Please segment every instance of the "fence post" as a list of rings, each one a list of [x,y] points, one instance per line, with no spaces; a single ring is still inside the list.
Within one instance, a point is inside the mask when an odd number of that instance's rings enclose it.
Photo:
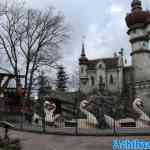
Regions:
[[[113,107],[114,118],[113,123],[113,135],[116,136],[117,135],[116,128],[116,121],[115,123],[116,116],[115,118],[116,111],[116,107]]]
[[[75,119],[76,121],[75,132],[76,137],[78,134],[78,98],[79,97],[75,96]]]
[[[44,104],[44,100],[42,96],[40,101],[41,101],[42,117],[42,125],[43,133],[47,132],[46,131],[46,128],[45,117]]]
[[[23,129],[23,125],[24,113],[25,100],[24,98],[20,97],[20,99],[22,103],[21,114],[20,125],[20,129]]]
[[[5,106],[5,98],[4,97],[0,97],[1,104],[0,105],[1,105],[0,116],[0,120],[3,121],[6,119],[7,115],[6,109]]]
[[[115,121],[115,120],[114,118],[113,125],[113,133],[115,137],[116,133],[116,129],[115,124],[116,126]]]

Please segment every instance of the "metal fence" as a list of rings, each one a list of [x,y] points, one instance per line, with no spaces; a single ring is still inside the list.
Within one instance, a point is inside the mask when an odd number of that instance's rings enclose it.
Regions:
[[[29,106],[18,106],[6,105],[5,98],[1,98],[0,101],[1,102],[0,109],[0,120],[4,120],[14,124],[16,129],[37,132],[56,134],[77,135],[106,135],[104,136],[111,135],[150,135],[150,124],[148,118],[142,119],[139,118],[135,120],[131,118],[117,119],[113,116],[105,114],[104,110],[102,105],[97,105],[98,109],[91,111],[95,113],[92,113],[82,107],[81,109],[81,100],[75,98],[73,102],[61,101],[61,111],[58,109],[56,113],[56,107],[60,106],[52,103],[50,105],[51,100],[47,102],[46,98],[40,99],[38,103],[36,102]]]

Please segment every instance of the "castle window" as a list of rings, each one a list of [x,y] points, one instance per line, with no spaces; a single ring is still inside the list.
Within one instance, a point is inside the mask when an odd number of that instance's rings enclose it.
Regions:
[[[81,71],[82,74],[84,72],[84,68],[82,66]]]
[[[112,84],[114,83],[114,80],[112,75],[111,74],[109,83]]]
[[[99,78],[99,83],[103,83],[103,77],[101,75]]]
[[[100,70],[102,68],[102,64],[100,64],[99,67]]]
[[[95,80],[93,76],[91,76],[91,85],[94,86],[95,84]]]

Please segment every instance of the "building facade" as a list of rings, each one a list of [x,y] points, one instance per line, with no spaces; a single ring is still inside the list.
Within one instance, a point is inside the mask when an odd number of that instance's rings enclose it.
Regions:
[[[119,56],[115,55],[112,57],[107,58],[95,59],[92,60],[87,58],[85,51],[84,44],[82,44],[82,49],[81,56],[79,60],[80,70],[80,91],[86,94],[90,93],[96,90],[106,90],[113,93],[119,92],[121,93],[124,89],[124,72],[126,68],[124,65],[123,50],[122,48],[120,52],[119,51]]]
[[[122,49],[119,53],[119,56],[114,56],[110,58],[106,58],[91,60],[87,58],[85,53],[84,44],[82,46],[82,52],[79,60],[80,72],[80,90],[84,93],[90,93],[94,89],[99,89],[101,84],[105,86],[103,88],[111,92],[121,92],[128,91],[128,94],[132,95],[132,98],[139,96],[143,98],[145,102],[145,108],[150,111],[150,11],[143,10],[142,5],[140,0],[133,0],[131,4],[131,12],[127,14],[125,19],[128,29],[129,41],[131,44],[132,51],[131,52],[131,59],[132,61],[131,66],[125,66],[124,64],[123,53]]]

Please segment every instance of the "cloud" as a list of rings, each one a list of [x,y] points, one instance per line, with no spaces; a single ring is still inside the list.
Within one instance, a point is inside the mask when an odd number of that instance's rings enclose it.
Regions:
[[[115,5],[112,5],[111,7],[110,5],[110,13],[113,14],[120,13],[124,10],[120,7],[122,6]]]
[[[119,1],[121,0],[104,0],[106,1],[96,0],[92,1],[86,0],[42,0],[42,4],[40,0],[27,0],[29,5],[33,7],[42,8],[52,5],[58,10],[62,11],[66,18],[66,20],[72,27],[73,32],[70,39],[69,43],[64,46],[63,50],[63,54],[64,58],[63,58],[61,63],[65,65],[70,73],[74,68],[78,62],[78,58],[80,57],[82,36],[86,36],[86,43],[85,41],[86,48],[86,52],[89,58],[105,57],[112,56],[115,51],[119,51],[122,46],[125,50],[125,54],[126,54],[128,58],[131,51],[131,48],[129,42],[128,35],[126,34],[127,30],[127,27],[124,20],[127,12],[130,12],[130,8],[131,0]],[[143,0],[143,5],[147,5],[146,4],[145,0]]]
[[[97,25],[95,24],[90,24],[88,28],[89,32],[94,33],[97,31]]]

